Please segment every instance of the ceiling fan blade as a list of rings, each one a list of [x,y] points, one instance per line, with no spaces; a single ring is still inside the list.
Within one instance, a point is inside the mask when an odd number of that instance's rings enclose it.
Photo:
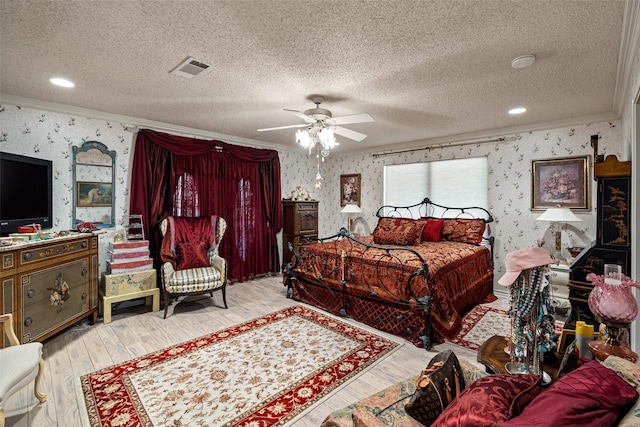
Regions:
[[[364,134],[342,127],[338,126],[332,129],[334,133],[359,142],[366,138],[367,136],[368,135]]]
[[[310,123],[315,123],[316,121],[314,118],[310,117],[303,113],[296,110],[286,109],[283,110],[291,113],[304,120],[305,122]]]
[[[310,126],[307,124],[300,124],[296,125],[292,125],[277,127],[269,128],[257,129],[257,131],[269,131],[282,129],[295,128],[305,127]]]
[[[332,122],[336,125],[351,124],[369,122],[373,122],[374,118],[367,113],[359,113],[361,114],[356,114],[345,116],[337,117],[327,120]]]

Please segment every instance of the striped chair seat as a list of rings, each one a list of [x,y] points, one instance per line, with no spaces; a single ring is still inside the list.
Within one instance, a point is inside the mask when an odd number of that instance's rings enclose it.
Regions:
[[[177,293],[212,290],[220,287],[224,283],[221,279],[221,273],[217,270],[211,267],[201,267],[174,271],[168,279],[165,285],[170,293]]]

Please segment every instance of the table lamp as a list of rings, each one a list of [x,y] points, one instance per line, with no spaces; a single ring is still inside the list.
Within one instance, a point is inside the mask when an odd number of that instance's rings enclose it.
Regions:
[[[556,259],[564,259],[561,255],[562,246],[561,241],[562,227],[554,224],[560,223],[575,222],[581,222],[582,220],[575,215],[569,208],[564,208],[557,204],[557,207],[549,208],[542,214],[535,219],[538,221],[549,221],[551,224],[551,230],[555,235],[555,251],[554,255]]]
[[[362,213],[363,212],[361,208],[356,204],[347,204],[341,211],[341,213],[346,214],[347,214],[348,218],[348,230],[350,234],[353,232],[353,220],[357,215]]]

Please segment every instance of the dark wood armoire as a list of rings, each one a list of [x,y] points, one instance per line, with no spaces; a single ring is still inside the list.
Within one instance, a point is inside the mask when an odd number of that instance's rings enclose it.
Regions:
[[[594,326],[596,333],[599,328],[599,323],[595,318],[588,305],[588,298],[593,286],[585,277],[590,273],[603,274],[605,264],[617,264],[621,266],[624,274],[629,276],[631,265],[631,242],[630,238],[631,208],[631,161],[620,162],[615,156],[610,155],[603,161],[594,163],[594,177],[597,182],[597,238],[577,256],[570,267],[569,284],[569,299],[571,307],[570,314],[565,323],[558,350],[563,351],[569,343],[573,341],[575,334],[575,321],[583,321]]]
[[[301,238],[318,238],[318,201],[303,201],[283,200],[283,239],[282,243],[283,249],[283,266],[286,266],[293,256],[294,252],[297,252]],[[289,250],[289,242],[292,245],[293,251]]]

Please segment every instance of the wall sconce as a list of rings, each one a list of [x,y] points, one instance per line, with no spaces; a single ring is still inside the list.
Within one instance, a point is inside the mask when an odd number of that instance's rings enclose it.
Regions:
[[[561,239],[562,225],[554,225],[559,223],[576,222],[581,222],[582,220],[575,215],[569,208],[564,208],[559,205],[554,208],[549,208],[542,214],[535,219],[539,221],[549,221],[551,230],[555,235],[555,251],[554,255],[557,260],[562,260],[561,252],[562,248]]]
[[[363,212],[361,208],[356,204],[347,204],[341,211],[341,213],[349,215],[348,216],[348,230],[349,234],[352,234],[353,230],[353,221],[355,217]]]

